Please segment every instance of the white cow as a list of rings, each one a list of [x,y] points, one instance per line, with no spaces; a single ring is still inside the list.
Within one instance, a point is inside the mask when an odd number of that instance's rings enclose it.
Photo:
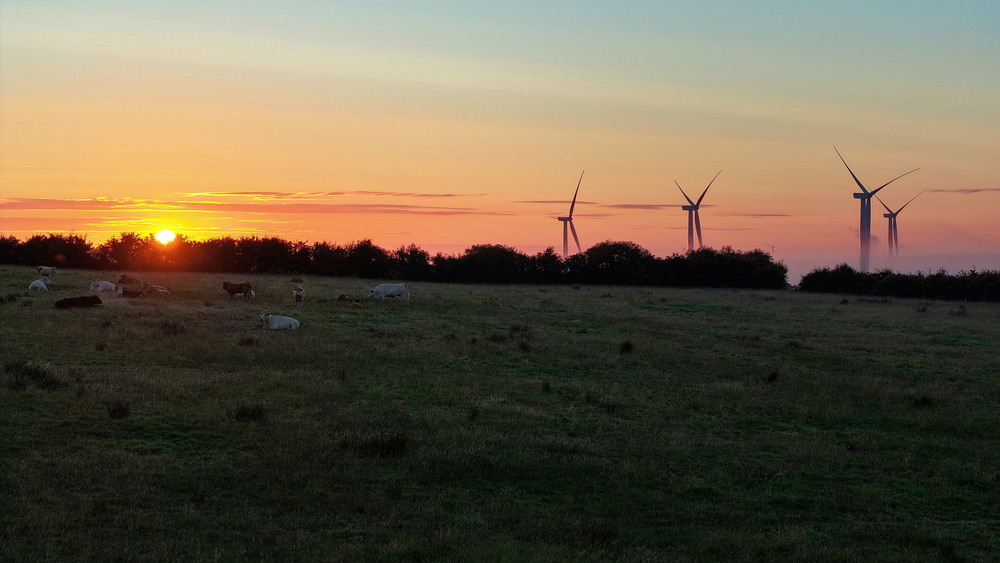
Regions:
[[[51,282],[47,276],[44,276],[35,280],[29,284],[28,289],[31,290],[43,290],[47,291],[47,285]]]
[[[268,311],[262,311],[260,318],[263,323],[263,328],[273,330],[297,330],[300,326],[300,322],[292,317],[271,315]]]
[[[56,272],[56,267],[46,266],[37,266],[37,270],[40,276],[50,276]]]
[[[407,283],[398,283],[392,284],[388,283],[384,283],[378,285],[370,291],[367,297],[372,298],[384,299],[387,297],[398,297],[402,300],[407,301],[409,298],[409,293]]]
[[[117,292],[117,286],[113,283],[108,281],[93,279],[90,287],[90,291],[96,292],[103,291],[108,291]]]

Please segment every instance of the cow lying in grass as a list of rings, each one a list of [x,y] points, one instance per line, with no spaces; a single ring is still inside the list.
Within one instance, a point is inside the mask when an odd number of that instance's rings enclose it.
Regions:
[[[37,269],[39,276],[50,276],[56,272],[56,267],[46,266],[38,266]]]
[[[224,281],[222,285],[223,289],[229,293],[231,300],[234,299],[235,294],[242,294],[245,300],[249,300],[254,294],[250,282],[232,282]]]
[[[150,296],[167,295],[171,295],[171,292],[164,287],[143,282],[142,285],[142,291],[144,295]]]
[[[61,299],[55,302],[55,306],[62,309],[69,308],[87,308],[102,304],[101,299],[95,295],[90,296],[81,296]]]
[[[262,311],[260,318],[263,323],[263,328],[273,330],[295,330],[300,327],[300,323],[295,319],[290,317],[284,316],[271,315],[268,311]]]
[[[117,287],[113,282],[108,281],[93,279],[90,287],[90,291],[98,292],[103,291],[108,291],[117,292]]]
[[[139,298],[143,297],[143,293],[140,291],[126,289],[125,287],[119,285],[118,292],[118,296],[126,298]]]
[[[46,276],[44,276],[35,280],[28,285],[28,290],[43,290],[47,291],[47,287],[50,282],[49,278]]]

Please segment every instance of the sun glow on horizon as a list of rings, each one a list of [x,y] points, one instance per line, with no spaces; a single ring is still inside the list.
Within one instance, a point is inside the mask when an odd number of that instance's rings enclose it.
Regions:
[[[156,240],[160,243],[164,245],[168,244],[174,240],[176,236],[174,232],[170,230],[165,229],[157,232],[155,235]]]

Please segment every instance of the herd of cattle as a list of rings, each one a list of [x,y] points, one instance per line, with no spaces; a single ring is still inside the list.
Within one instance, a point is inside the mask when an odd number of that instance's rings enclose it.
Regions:
[[[116,283],[108,281],[93,279],[90,285],[90,291],[97,293],[102,292],[112,292],[123,298],[135,298],[167,296],[173,295],[167,288],[142,281],[127,274],[122,274]],[[397,298],[404,301],[409,301],[409,290],[406,283],[382,283],[371,289],[367,297],[376,299]],[[265,329],[280,330],[297,330],[300,326],[299,321],[291,317],[274,315],[265,310],[261,313],[260,318]],[[96,295],[63,298],[55,302],[56,308],[87,308],[102,304],[100,297]],[[236,295],[241,295],[246,301],[256,296],[251,284],[247,282],[234,282],[224,281],[222,287],[233,301]],[[39,278],[31,282],[28,287],[28,291],[47,291],[53,274],[57,271],[55,267],[37,266]],[[304,300],[304,289],[300,284],[292,288],[292,295],[295,305],[301,305]],[[351,298],[342,293],[336,300],[349,302],[356,307],[361,307],[360,300]]]

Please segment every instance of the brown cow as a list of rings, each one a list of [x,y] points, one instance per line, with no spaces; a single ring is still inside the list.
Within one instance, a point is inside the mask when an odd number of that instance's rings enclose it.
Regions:
[[[222,288],[228,292],[232,300],[236,294],[242,294],[247,301],[254,295],[250,282],[233,282],[223,281]]]

